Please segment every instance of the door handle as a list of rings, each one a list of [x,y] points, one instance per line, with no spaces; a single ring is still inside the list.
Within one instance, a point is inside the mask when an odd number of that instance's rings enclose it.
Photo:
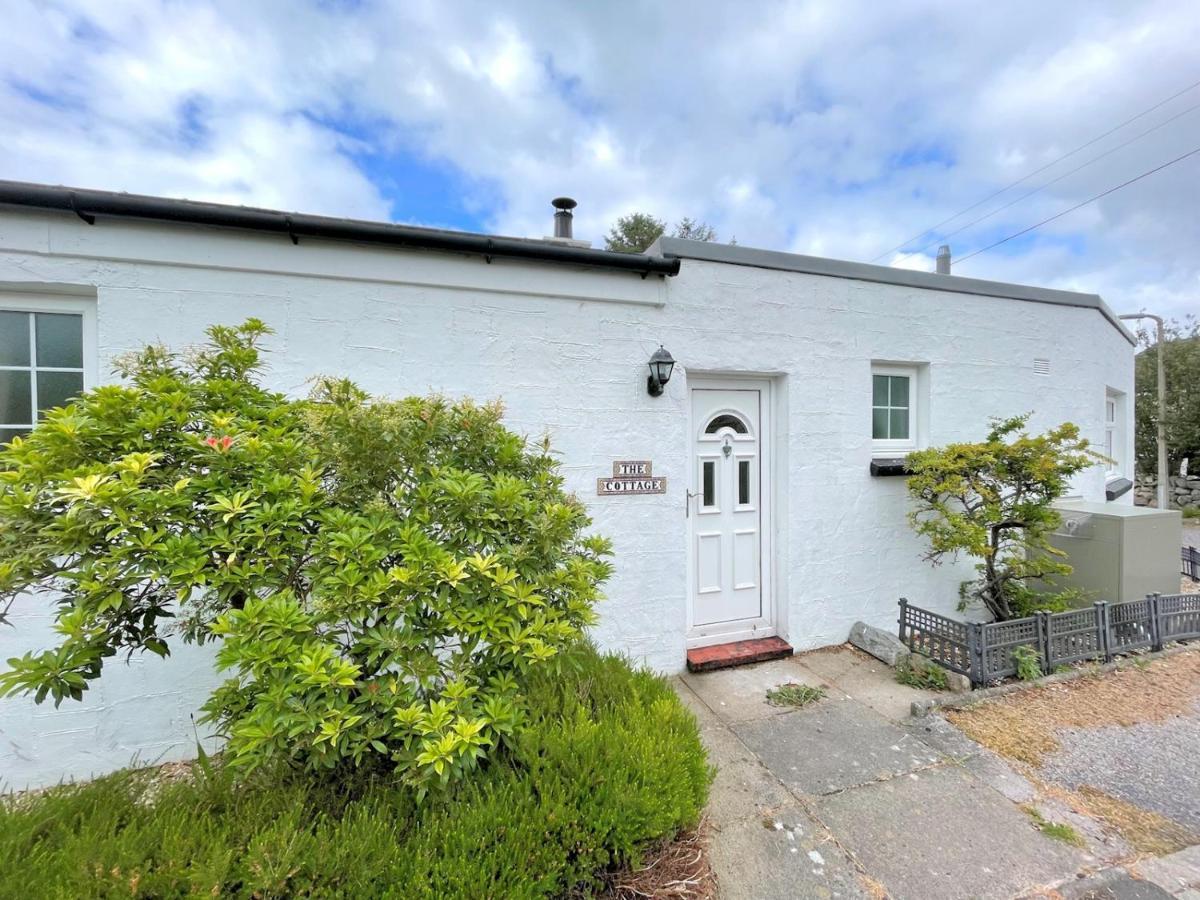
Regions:
[[[685,518],[690,518],[690,510],[691,500],[699,494],[697,494],[685,489]]]

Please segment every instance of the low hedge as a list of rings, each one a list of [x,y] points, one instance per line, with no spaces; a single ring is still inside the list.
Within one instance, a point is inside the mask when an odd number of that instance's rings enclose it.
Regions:
[[[153,776],[153,770],[132,770],[0,804],[0,895],[7,897],[164,897],[184,895],[276,897],[285,896],[442,898],[453,897],[543,897],[593,893],[606,870],[636,864],[646,844],[697,824],[712,779],[694,720],[664,679],[631,667],[625,660],[584,648],[570,655],[563,675],[538,678],[530,688],[531,724],[512,749],[449,793],[418,800],[411,790],[390,782],[319,784],[293,778],[239,782],[219,768],[173,783]]]

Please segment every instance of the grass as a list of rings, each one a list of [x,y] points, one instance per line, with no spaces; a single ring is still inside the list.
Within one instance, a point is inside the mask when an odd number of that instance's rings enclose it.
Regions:
[[[797,683],[785,683],[767,691],[766,698],[769,704],[776,706],[787,706],[799,708],[809,705],[822,699],[826,694],[821,687],[814,687]]]
[[[1181,509],[1183,519],[1200,519],[1200,506],[1188,506]]]
[[[948,682],[945,670],[934,663],[926,663],[918,667],[908,662],[896,667],[895,674],[895,680],[902,685],[918,689],[938,691],[948,690]]]
[[[1046,820],[1039,810],[1031,806],[1021,807],[1032,820],[1040,832],[1050,838],[1081,848],[1086,845],[1082,837],[1070,824],[1051,822]]]
[[[551,897],[592,894],[610,885],[612,871],[636,871],[648,851],[699,823],[711,776],[695,722],[664,679],[633,669],[621,659],[581,650],[561,675],[536,679],[530,690],[531,722],[519,739],[477,776],[419,804],[411,789],[379,777],[324,783],[281,777],[237,781],[218,765],[179,780],[157,779],[154,770],[124,771],[86,784],[65,786],[0,804],[0,872],[21,874],[18,879],[0,877],[0,898],[154,897],[196,894],[242,897]]]

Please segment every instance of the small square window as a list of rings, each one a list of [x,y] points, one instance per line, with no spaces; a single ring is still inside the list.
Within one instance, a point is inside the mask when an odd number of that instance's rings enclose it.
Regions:
[[[894,365],[876,364],[872,366],[871,434],[873,451],[877,457],[890,454],[903,455],[917,447],[917,428],[918,368]]]

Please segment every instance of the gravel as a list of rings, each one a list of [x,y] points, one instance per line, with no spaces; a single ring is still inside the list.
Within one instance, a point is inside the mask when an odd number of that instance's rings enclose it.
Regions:
[[[1042,759],[1041,775],[1072,788],[1091,785],[1109,794],[1170,818],[1200,833],[1200,764],[1200,705],[1199,701],[1189,713],[1159,723],[1147,722],[1126,727],[1114,726],[1088,729],[1064,728],[1056,732],[1062,749]]]

